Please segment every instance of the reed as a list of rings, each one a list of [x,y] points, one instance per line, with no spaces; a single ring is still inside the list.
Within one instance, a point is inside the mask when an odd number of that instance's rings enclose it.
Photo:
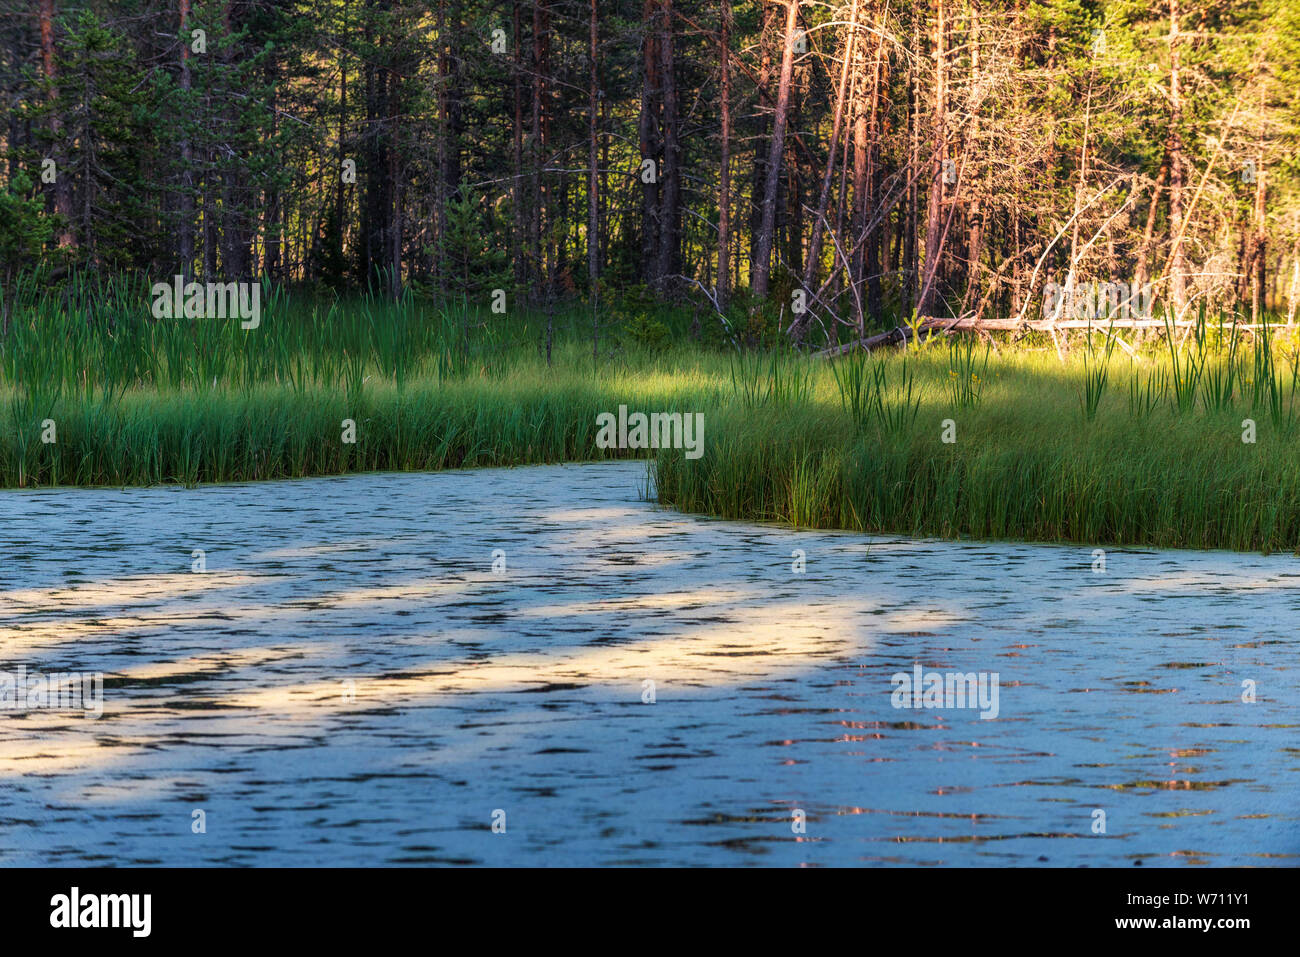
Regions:
[[[1300,357],[1260,335],[1253,342],[1254,381],[1245,376],[1233,333],[1218,337],[1202,334],[1182,343],[1153,342],[1130,372],[1128,402],[1107,392],[1110,348],[1090,346],[1060,362],[1053,352],[1003,352],[984,363],[971,346],[915,349],[906,355],[841,359],[830,371],[832,395],[780,414],[756,418],[721,409],[703,458],[689,463],[674,449],[658,452],[656,494],[664,505],[731,518],[755,518],[803,526],[950,538],[1010,539],[1116,545],[1300,551],[1300,448],[1294,423]],[[867,428],[877,395],[900,401],[900,373],[905,363],[921,399],[907,426],[895,429]],[[952,383],[968,374],[981,376],[979,398]],[[950,418],[957,424],[957,442],[944,444],[942,422]],[[1249,442],[1243,418],[1260,413]],[[1063,400],[1072,384],[1083,400],[1075,405]]]
[[[413,470],[591,460],[654,454],[654,493],[664,505],[720,516],[902,534],[1114,544],[1276,550],[1300,546],[1300,431],[1295,428],[1300,355],[1292,339],[1202,316],[1190,335],[1155,337],[1129,366],[1127,394],[1110,389],[1113,344],[1085,341],[1062,361],[1041,343],[991,349],[968,338],[926,337],[897,352],[819,360],[785,350],[741,352],[725,342],[714,350],[690,343],[691,312],[662,312],[673,345],[643,346],[610,316],[593,360],[587,307],[554,313],[548,363],[544,315],[491,316],[465,305],[436,308],[416,299],[335,301],[265,289],[259,329],[219,320],[153,320],[145,286],[120,277],[108,283],[19,284],[7,292],[8,325],[0,335],[0,485],[127,485],[239,481],[386,469]],[[705,413],[705,454],[694,460],[671,448],[652,453],[596,447],[596,416],[621,405],[644,411]],[[945,419],[956,423],[956,443],[942,441]],[[344,421],[355,423],[356,443],[343,442]],[[1255,442],[1244,441],[1246,418],[1252,420]],[[57,441],[43,441],[49,422],[57,428]]]

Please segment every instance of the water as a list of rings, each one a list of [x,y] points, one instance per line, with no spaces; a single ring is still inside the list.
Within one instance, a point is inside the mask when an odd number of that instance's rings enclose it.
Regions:
[[[196,488],[0,492],[0,666],[44,672],[104,672],[103,718],[45,710],[0,713],[0,864],[359,865],[473,862],[494,865],[968,865],[1293,864],[1300,855],[1300,771],[1297,559],[1223,553],[1111,551],[1096,575],[1091,548],[904,541],[707,520],[662,510],[644,501],[645,465],[621,463],[429,474],[388,474]],[[891,676],[920,664],[928,671],[998,673],[998,718],[970,709],[901,709],[891,706]],[[792,572],[794,549],[805,551],[806,574]],[[505,574],[493,573],[493,550],[504,551]],[[1254,681],[1257,702],[1242,702],[1245,680]],[[493,833],[494,812],[504,812],[505,833]],[[207,572],[190,571],[201,548]]]

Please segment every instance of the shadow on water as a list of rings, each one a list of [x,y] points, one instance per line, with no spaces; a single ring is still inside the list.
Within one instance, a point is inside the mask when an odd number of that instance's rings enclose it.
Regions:
[[[963,864],[1294,863],[1300,853],[1295,736],[1294,560],[1228,553],[1110,552],[1106,575],[1092,574],[1090,548],[895,540],[714,521],[663,511],[640,500],[645,465],[631,462],[429,474],[387,474],[197,488],[4,492],[7,519],[0,547],[0,668],[105,673],[103,718],[40,710],[9,713],[0,735],[0,822],[14,838],[0,853],[5,864],[67,863],[258,864]],[[975,708],[894,708],[891,675],[924,671],[998,674],[999,715],[986,721]],[[1257,702],[1242,701],[1243,681],[1255,682]],[[492,832],[495,811],[505,811],[506,833]],[[795,548],[806,554],[806,572],[793,571]],[[201,548],[206,572],[189,570]]]

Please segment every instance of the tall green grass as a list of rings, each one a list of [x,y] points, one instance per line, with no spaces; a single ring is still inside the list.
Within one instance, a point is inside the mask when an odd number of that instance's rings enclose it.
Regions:
[[[8,321],[0,340],[0,486],[187,483],[264,479],[385,469],[403,470],[555,462],[641,454],[596,448],[595,416],[623,404],[654,411],[695,411],[718,395],[729,360],[720,354],[697,357],[707,371],[694,372],[692,355],[617,346],[593,365],[589,342],[591,314],[583,309],[560,317],[550,365],[543,358],[543,324],[526,313],[501,318],[470,307],[440,309],[409,296],[396,303],[361,297],[346,302],[289,296],[264,286],[260,325],[244,330],[237,319],[152,319],[148,284],[116,277],[109,283],[74,282],[61,289],[24,286],[7,302]],[[343,442],[344,420],[355,423],[356,443]],[[56,442],[42,442],[46,421],[54,424]]]
[[[887,357],[845,357],[815,378],[811,401],[778,414],[754,417],[727,407],[717,410],[703,458],[689,462],[676,449],[658,452],[656,476],[660,502],[690,511],[808,526],[927,536],[1257,550],[1300,550],[1300,437],[1294,427],[1300,362],[1294,337],[1226,329],[1221,336],[1204,323],[1184,340],[1158,341],[1129,363],[1127,390],[1110,387],[1119,370],[1109,340],[1077,347],[1063,364],[1052,351],[1003,351],[987,359],[973,342],[925,348]],[[907,427],[892,427],[867,410],[916,403]],[[956,442],[944,443],[944,421],[956,424]],[[1245,442],[1247,418],[1254,420],[1254,442]]]
[[[591,313],[584,307],[546,317],[433,306],[408,296],[400,302],[323,300],[264,287],[261,326],[245,331],[236,320],[154,320],[145,283],[119,277],[104,283],[22,284],[4,301],[0,353],[0,486],[211,483],[385,469],[416,470],[633,457],[648,453],[596,447],[596,415],[625,405],[644,411],[705,412],[705,455],[695,461],[670,448],[655,454],[654,492],[665,505],[722,516],[915,535],[1270,550],[1300,548],[1300,432],[1296,427],[1300,353],[1294,331],[1248,332],[1226,317],[1199,316],[1196,326],[1152,338],[1135,358],[1118,355],[1104,332],[1076,338],[1065,362],[1043,343],[993,348],[972,338],[928,336],[896,352],[818,360],[791,351],[708,350],[689,342],[690,313],[676,313],[668,349],[605,316],[600,353],[591,355]],[[356,423],[356,443],[343,442],[344,420]],[[1245,418],[1254,420],[1255,443],[1243,442]],[[943,442],[947,419],[955,425],[956,442]],[[42,442],[46,423],[53,423],[58,441]]]

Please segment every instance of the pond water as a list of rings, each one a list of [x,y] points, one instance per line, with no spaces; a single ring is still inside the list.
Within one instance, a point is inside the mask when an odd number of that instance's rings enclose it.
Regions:
[[[39,709],[0,711],[0,864],[327,865],[478,863],[493,865],[1030,865],[1295,864],[1300,861],[1299,562],[1292,556],[1112,550],[1096,571],[1092,548],[901,540],[717,521],[665,511],[645,501],[648,469],[640,462],[422,474],[378,474],[203,488],[0,491],[0,672],[103,672],[103,716]],[[997,717],[969,707],[899,708],[892,675],[928,672],[997,675]]]

